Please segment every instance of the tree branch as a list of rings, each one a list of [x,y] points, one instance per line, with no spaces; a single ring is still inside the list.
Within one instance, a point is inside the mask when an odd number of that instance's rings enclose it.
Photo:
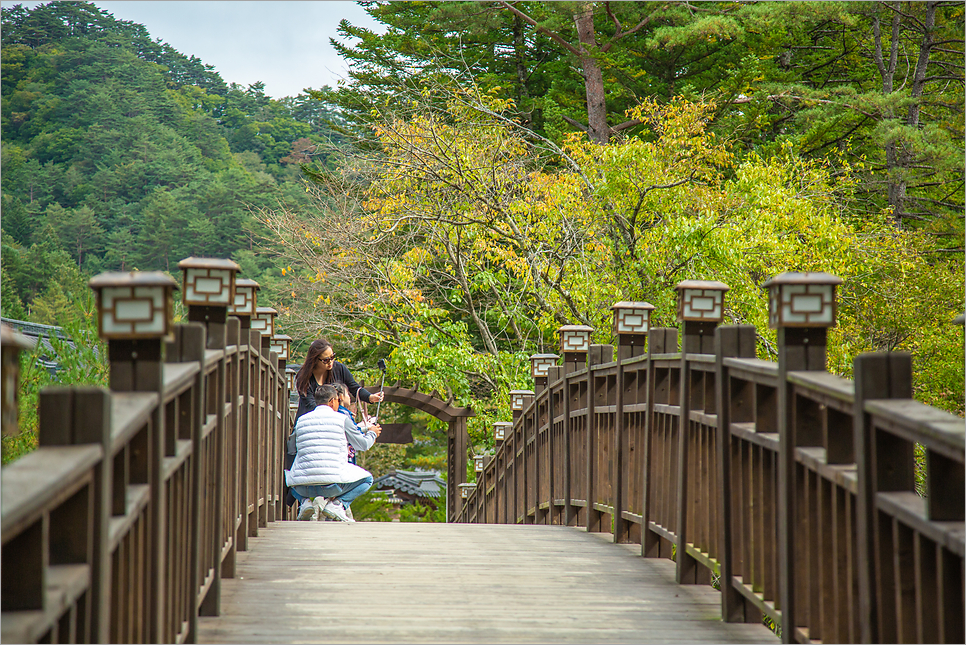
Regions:
[[[546,35],[563,47],[572,54],[579,57],[581,52],[556,32],[545,28],[538,24],[536,20],[519,10],[510,3],[505,1],[502,1],[498,3],[516,15],[542,33]]]

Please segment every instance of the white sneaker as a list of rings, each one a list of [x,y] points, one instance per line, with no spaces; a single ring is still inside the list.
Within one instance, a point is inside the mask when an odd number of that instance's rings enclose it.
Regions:
[[[351,505],[347,506],[343,504],[343,507],[346,513],[346,514],[350,520],[354,521],[354,517],[351,509]]]
[[[325,519],[325,517],[323,513],[323,509],[326,505],[328,501],[326,498],[319,496],[320,497],[315,497],[312,501],[315,510],[314,519],[318,521],[321,521]]]
[[[316,519],[316,508],[312,499],[304,499],[300,506],[297,519],[300,521],[311,521]]]
[[[330,500],[323,509],[323,513],[327,516],[343,522],[353,523],[356,520],[351,519],[346,513],[345,509],[340,500]]]

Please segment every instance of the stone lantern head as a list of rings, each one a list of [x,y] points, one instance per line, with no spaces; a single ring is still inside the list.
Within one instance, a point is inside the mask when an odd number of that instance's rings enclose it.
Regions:
[[[769,328],[776,329],[786,327],[831,327],[835,325],[837,309],[835,294],[835,288],[843,282],[839,277],[823,272],[810,272],[803,273],[785,272],[770,279],[763,284],[769,291]]]
[[[678,322],[692,321],[699,322],[720,323],[723,319],[723,312],[724,294],[731,288],[722,282],[714,281],[686,280],[679,283],[675,288],[678,292],[678,301],[677,318]]]
[[[240,268],[238,264],[228,259],[202,258],[190,257],[180,261],[178,265],[183,272],[183,285],[182,296],[184,304],[188,306],[201,306],[228,307],[232,304],[234,299],[235,277]]]
[[[87,283],[95,293],[98,312],[98,330],[101,338],[107,340],[123,340],[156,338],[165,339],[172,336],[173,307],[172,294],[177,284],[172,278],[161,272],[107,272],[94,277]]]

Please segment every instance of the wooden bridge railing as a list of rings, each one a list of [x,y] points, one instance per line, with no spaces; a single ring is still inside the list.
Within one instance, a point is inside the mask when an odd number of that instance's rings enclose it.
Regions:
[[[578,525],[593,531],[612,532],[616,542],[641,543],[643,556],[675,559],[679,584],[713,583],[722,590],[722,616],[725,621],[760,621],[764,614],[781,627],[784,642],[964,642],[964,420],[912,400],[911,359],[907,353],[867,354],[855,358],[854,382],[826,373],[826,331],[834,322],[836,277],[825,274],[784,274],[771,280],[771,325],[778,330],[778,363],[756,360],[756,329],[752,326],[720,326],[726,284],[691,281],[679,285],[680,348],[677,329],[649,329],[649,303],[617,303],[613,309],[617,347],[589,344],[590,327],[561,327],[562,366],[555,355],[532,356],[535,390],[510,393],[513,422],[496,424],[496,454],[477,458],[477,483],[463,485],[459,521]],[[915,445],[925,450],[926,496],[916,494]]]
[[[238,268],[232,261],[188,259],[181,263],[189,323],[171,324],[171,296],[175,282],[161,273],[104,274],[90,281],[98,296],[101,335],[109,342],[110,388],[60,387],[44,389],[40,399],[39,448],[2,469],[2,641],[7,642],[64,642],[176,643],[195,641],[198,615],[213,615],[219,612],[221,577],[234,577],[235,556],[268,523],[284,518],[281,478],[284,439],[288,430],[288,390],[284,372],[289,337],[274,335],[272,314],[255,308],[255,282],[234,279]]]

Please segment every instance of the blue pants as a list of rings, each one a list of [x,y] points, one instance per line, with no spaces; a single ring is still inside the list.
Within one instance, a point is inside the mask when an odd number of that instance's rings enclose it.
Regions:
[[[350,505],[355,499],[366,492],[372,486],[373,478],[370,474],[364,478],[354,482],[317,485],[305,485],[295,486],[291,488],[294,495],[300,502],[306,498],[323,497],[330,499],[338,499],[346,506]]]

